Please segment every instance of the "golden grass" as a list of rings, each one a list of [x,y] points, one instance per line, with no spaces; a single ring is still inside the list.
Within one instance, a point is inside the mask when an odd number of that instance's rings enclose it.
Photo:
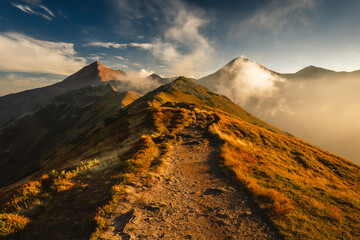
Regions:
[[[29,219],[23,216],[16,214],[6,213],[2,213],[4,214],[0,214],[0,237],[5,237],[20,231],[25,228],[25,227],[30,221]]]
[[[39,197],[42,191],[42,185],[41,180],[39,181],[31,181],[23,185],[19,188],[16,191],[14,195],[10,201],[5,204],[5,209],[3,210],[12,211],[20,211],[24,209],[30,208],[33,204]],[[46,177],[43,177],[43,179],[47,179],[47,175]]]
[[[274,133],[229,116],[218,112],[219,122],[210,126],[209,131],[215,135],[223,141],[221,148],[221,165],[227,174],[233,177],[249,191],[260,208],[264,210],[282,235],[287,239],[318,239],[322,238],[331,239],[359,239],[360,231],[358,227],[360,223],[360,167],[346,160],[329,153],[298,139]]]

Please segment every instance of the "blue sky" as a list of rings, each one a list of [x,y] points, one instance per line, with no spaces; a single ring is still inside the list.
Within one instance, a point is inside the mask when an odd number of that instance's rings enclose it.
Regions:
[[[128,72],[144,69],[150,72],[154,71],[164,76],[183,75],[195,77],[202,77],[217,70],[235,57],[245,56],[275,71],[282,72],[294,72],[308,65],[314,65],[340,71],[348,71],[360,69],[360,1],[354,0],[339,1],[335,0],[248,0],[196,1],[176,0],[172,1],[160,0],[76,0],[0,0],[0,95],[46,85],[59,81],[87,64],[97,60],[110,67]]]

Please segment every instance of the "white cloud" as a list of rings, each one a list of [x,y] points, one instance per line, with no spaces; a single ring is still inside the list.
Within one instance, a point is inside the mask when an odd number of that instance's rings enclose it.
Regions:
[[[274,115],[278,112],[289,111],[286,104],[286,101],[280,97],[278,84],[286,81],[282,78],[254,62],[243,57],[235,59],[235,60],[232,64],[226,65],[218,77],[217,81],[218,85],[215,87],[216,91],[228,97],[241,106],[243,106],[247,109],[252,109],[255,114],[259,116]]]
[[[21,10],[26,13],[31,14],[36,14],[36,12],[31,9],[30,6],[28,6],[20,4],[11,3],[13,6]]]
[[[115,58],[119,59],[125,62],[129,62],[129,59],[125,57],[119,56],[115,56]]]
[[[51,21],[52,19],[56,17],[54,13],[47,7],[43,5],[39,5],[41,1],[26,1],[30,4],[34,6],[33,7],[31,7],[28,5],[12,3],[11,1],[11,3],[13,6],[28,14],[38,15],[41,16],[47,20]],[[37,8],[40,11],[36,11],[33,8]]]
[[[88,46],[103,47],[107,48],[114,47],[112,48],[122,49],[127,47],[129,45],[127,44],[123,44],[108,42],[102,42],[98,41],[96,42],[92,42],[82,45],[84,46]]]
[[[141,78],[145,78],[150,75],[154,73],[155,72],[151,70],[141,69],[138,74]]]
[[[21,72],[32,72],[49,73],[65,75],[71,74],[78,70],[85,65],[86,62],[84,58],[77,57],[72,43],[44,41],[36,39],[20,33],[10,32],[6,32],[4,33],[0,33],[0,70],[4,71]]]
[[[55,17],[54,13],[48,8],[45,6],[43,5],[38,6],[47,12],[47,13],[53,17]]]
[[[102,58],[104,57],[96,54],[90,54],[90,56],[86,58],[89,60],[93,60],[98,61]]]
[[[115,66],[122,68],[128,68],[128,66],[124,64],[118,64]]]
[[[152,49],[154,46],[154,44],[150,43],[130,43],[129,46],[137,47],[142,48],[148,50],[148,49]]]
[[[113,1],[122,17],[120,24],[124,25],[123,28],[132,29],[136,21],[127,21],[123,17],[123,15],[127,16],[132,19],[145,19],[152,15],[157,17],[152,19],[158,25],[151,27],[155,30],[162,29],[162,34],[148,43],[136,43],[132,42],[127,46],[137,47],[151,52],[154,57],[165,62],[170,67],[169,74],[178,75],[196,75],[209,60],[213,53],[214,49],[211,43],[201,31],[208,23],[208,21],[202,11],[194,6],[190,6],[185,2],[181,0],[167,1],[151,0],[142,2],[138,1],[122,0],[124,1]]]
[[[240,26],[241,30],[245,28],[255,28],[268,29],[277,32],[281,31],[286,25],[302,23],[306,22],[305,12],[312,10],[316,7],[318,0],[299,0],[295,1],[283,0],[272,0],[266,5],[262,8],[257,11],[249,18],[243,22]]]

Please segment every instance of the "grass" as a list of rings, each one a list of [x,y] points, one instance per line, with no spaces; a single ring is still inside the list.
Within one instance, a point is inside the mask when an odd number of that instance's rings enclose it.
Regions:
[[[23,216],[16,214],[6,213],[2,213],[4,214],[0,214],[0,237],[5,237],[13,234],[24,229],[27,224],[31,221],[27,218]]]
[[[298,139],[274,133],[229,116],[217,112],[220,120],[210,127],[209,131],[219,138],[223,143],[220,150],[221,159],[220,163],[226,174],[248,190],[259,207],[264,210],[282,235],[287,239],[358,239],[360,235],[360,186],[360,167],[346,160],[322,150]]]

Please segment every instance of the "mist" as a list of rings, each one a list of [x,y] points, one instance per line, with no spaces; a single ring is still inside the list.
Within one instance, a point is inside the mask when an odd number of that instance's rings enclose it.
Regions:
[[[286,107],[292,111],[279,111],[277,114],[264,116],[264,120],[289,132],[300,138],[329,151],[344,157],[356,163],[360,164],[360,150],[358,146],[360,139],[360,126],[358,122],[360,118],[360,96],[358,92],[360,85],[359,78],[341,78],[337,79],[321,78],[315,79],[305,79],[298,81],[288,81],[283,86],[280,93],[282,97],[286,100]]]
[[[227,96],[236,103],[251,113],[265,121],[298,137],[310,143],[360,164],[360,149],[358,145],[360,141],[360,125],[358,121],[360,117],[360,73],[355,72],[351,73],[329,71],[325,73],[319,73],[309,76],[298,76],[294,74],[280,74],[273,72],[250,60],[239,57],[214,74],[199,80],[199,83],[204,85],[216,92]]]
[[[155,72],[142,69],[138,72],[129,72],[124,75],[123,74],[119,74],[117,79],[113,81],[111,81],[111,84],[119,91],[133,91],[137,92],[141,94],[144,94],[155,89],[156,88],[162,85],[159,81],[148,76]]]
[[[286,79],[272,72],[258,64],[244,57],[240,57],[235,59],[220,70],[214,74],[199,80],[199,83],[214,91],[227,96],[239,105],[251,110],[252,113],[260,117],[264,117],[270,115],[275,115],[279,112],[287,112],[291,111],[287,107],[285,98],[280,93],[281,90],[286,83]]]

